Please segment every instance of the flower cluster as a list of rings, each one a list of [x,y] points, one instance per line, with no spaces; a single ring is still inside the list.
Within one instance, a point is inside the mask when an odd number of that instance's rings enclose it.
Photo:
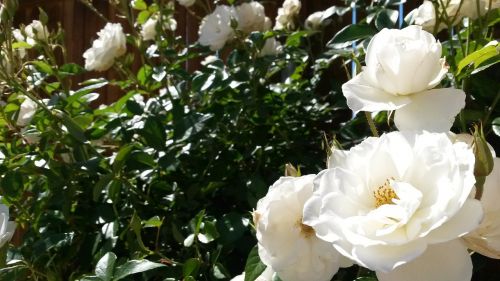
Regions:
[[[455,25],[465,17],[472,19],[475,19],[486,14],[487,11],[491,9],[495,9],[500,7],[500,1],[478,0],[450,0],[438,1],[435,3],[431,1],[425,0],[418,8],[411,12],[412,17],[413,15],[414,24],[422,26],[426,30],[430,32],[439,31],[448,27],[445,22],[447,21]]]
[[[278,14],[276,18],[276,23],[273,29],[279,30],[283,29],[292,30],[295,28],[295,20],[299,13],[301,8],[301,2],[298,0],[285,0],[282,7],[278,9]]]
[[[244,3],[236,7],[232,6],[222,5],[217,6],[213,12],[205,17],[203,19],[199,28],[199,43],[205,46],[209,46],[211,50],[219,50],[228,42],[235,38],[236,30],[247,34],[256,31],[265,31],[271,29],[271,20],[267,17],[265,15],[264,7],[259,2],[251,1],[253,2]]]
[[[98,33],[99,38],[94,41],[91,48],[85,51],[83,55],[85,59],[85,67],[87,70],[106,71],[114,64],[115,58],[122,56],[126,53],[126,38],[122,26],[118,23],[107,23],[105,27],[100,31]]]
[[[472,264],[468,248],[494,258],[500,258],[500,225],[494,217],[499,208],[491,198],[498,198],[499,161],[495,158],[495,171],[486,178],[483,197],[490,198],[479,202],[474,196],[474,188],[484,189],[476,181],[479,158],[492,158],[493,150],[478,158],[478,147],[483,146],[481,137],[454,135],[449,132],[455,117],[465,104],[464,91],[452,88],[437,88],[447,71],[445,60],[441,56],[441,44],[419,26],[410,26],[401,30],[385,29],[373,37],[367,48],[366,65],[361,72],[342,86],[349,107],[354,111],[395,111],[394,121],[399,131],[368,138],[349,150],[334,150],[328,160],[328,168],[315,175],[281,178],[271,186],[266,196],[259,201],[253,214],[260,260],[284,281],[305,280],[329,281],[340,268],[354,263],[375,271],[379,281],[414,280],[467,281],[472,277]],[[491,170],[491,165],[486,160],[485,170]]]

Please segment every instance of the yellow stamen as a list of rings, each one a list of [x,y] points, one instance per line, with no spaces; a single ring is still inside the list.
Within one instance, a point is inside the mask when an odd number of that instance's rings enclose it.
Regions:
[[[310,226],[306,225],[302,223],[302,216],[301,218],[297,220],[296,224],[299,228],[300,229],[300,233],[306,238],[308,238],[315,235],[315,233],[314,229]]]
[[[388,204],[394,204],[393,199],[399,199],[397,195],[394,190],[390,184],[391,184],[392,177],[391,179],[387,179],[385,183],[381,186],[378,187],[373,193],[373,194],[375,198],[375,207],[377,208],[383,205]]]

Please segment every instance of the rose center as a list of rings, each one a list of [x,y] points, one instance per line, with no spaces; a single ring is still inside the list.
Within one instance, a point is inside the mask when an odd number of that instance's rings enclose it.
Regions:
[[[315,235],[315,233],[314,229],[310,226],[306,225],[302,223],[302,217],[297,220],[296,225],[299,227],[301,235],[302,235],[306,238],[308,238]]]
[[[391,185],[391,180],[393,179],[387,179],[383,185],[378,187],[373,193],[375,200],[375,207],[377,208],[383,205],[388,204],[394,204],[393,199],[399,199],[397,195]]]

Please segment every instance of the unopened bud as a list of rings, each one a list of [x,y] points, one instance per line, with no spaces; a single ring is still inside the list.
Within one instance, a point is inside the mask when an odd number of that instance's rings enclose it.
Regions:
[[[477,124],[474,128],[473,137],[473,142],[472,147],[475,158],[474,174],[476,179],[476,194],[475,199],[481,199],[483,191],[483,187],[487,176],[492,172],[494,163],[492,154],[485,139],[483,130],[482,126],[477,126]]]
[[[493,169],[493,157],[488,145],[485,139],[483,130],[482,126],[475,126],[473,134],[473,138],[474,138],[472,147],[475,157],[476,163],[475,161],[474,174],[476,176],[483,176],[485,177],[489,175]]]
[[[301,176],[300,169],[296,169],[292,164],[288,163],[286,164],[285,165],[285,176],[292,177],[297,177]]]

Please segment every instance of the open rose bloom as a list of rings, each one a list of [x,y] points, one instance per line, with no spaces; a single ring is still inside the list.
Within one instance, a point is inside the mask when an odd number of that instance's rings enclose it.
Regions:
[[[16,226],[15,222],[11,221],[9,221],[9,211],[8,207],[2,204],[0,204],[0,248],[1,248],[11,240],[14,234]]]
[[[272,268],[282,280],[291,281],[311,280],[324,281],[330,280],[337,271],[341,262],[340,254],[328,243],[318,238],[312,228],[302,223],[302,214],[304,203],[312,195],[314,174],[300,177],[282,177],[270,187],[268,194],[258,202],[257,207],[253,214],[257,234],[259,255],[263,263]]]
[[[468,198],[475,182],[473,172],[474,156],[469,146],[463,142],[452,143],[445,134],[429,133],[417,134],[394,132],[383,135],[379,138],[370,138],[348,151],[333,154],[330,168],[319,173],[314,181],[314,193],[304,206],[304,223],[312,227],[319,238],[332,244],[342,254],[360,265],[375,271],[380,281],[415,280],[469,281],[472,274],[472,264],[466,247],[458,238],[475,229],[482,220],[483,213],[480,201]]]
[[[425,31],[419,26],[410,26],[401,30],[393,29],[384,29],[372,38],[368,46],[366,56],[366,65],[361,73],[343,85],[342,89],[348,105],[354,112],[365,111],[395,111],[394,121],[399,130],[425,130],[437,132],[448,132],[452,125],[455,117],[465,104],[465,94],[462,90],[451,88],[435,88],[444,77],[447,72],[445,60],[441,58],[442,48],[440,43],[429,33]]]

